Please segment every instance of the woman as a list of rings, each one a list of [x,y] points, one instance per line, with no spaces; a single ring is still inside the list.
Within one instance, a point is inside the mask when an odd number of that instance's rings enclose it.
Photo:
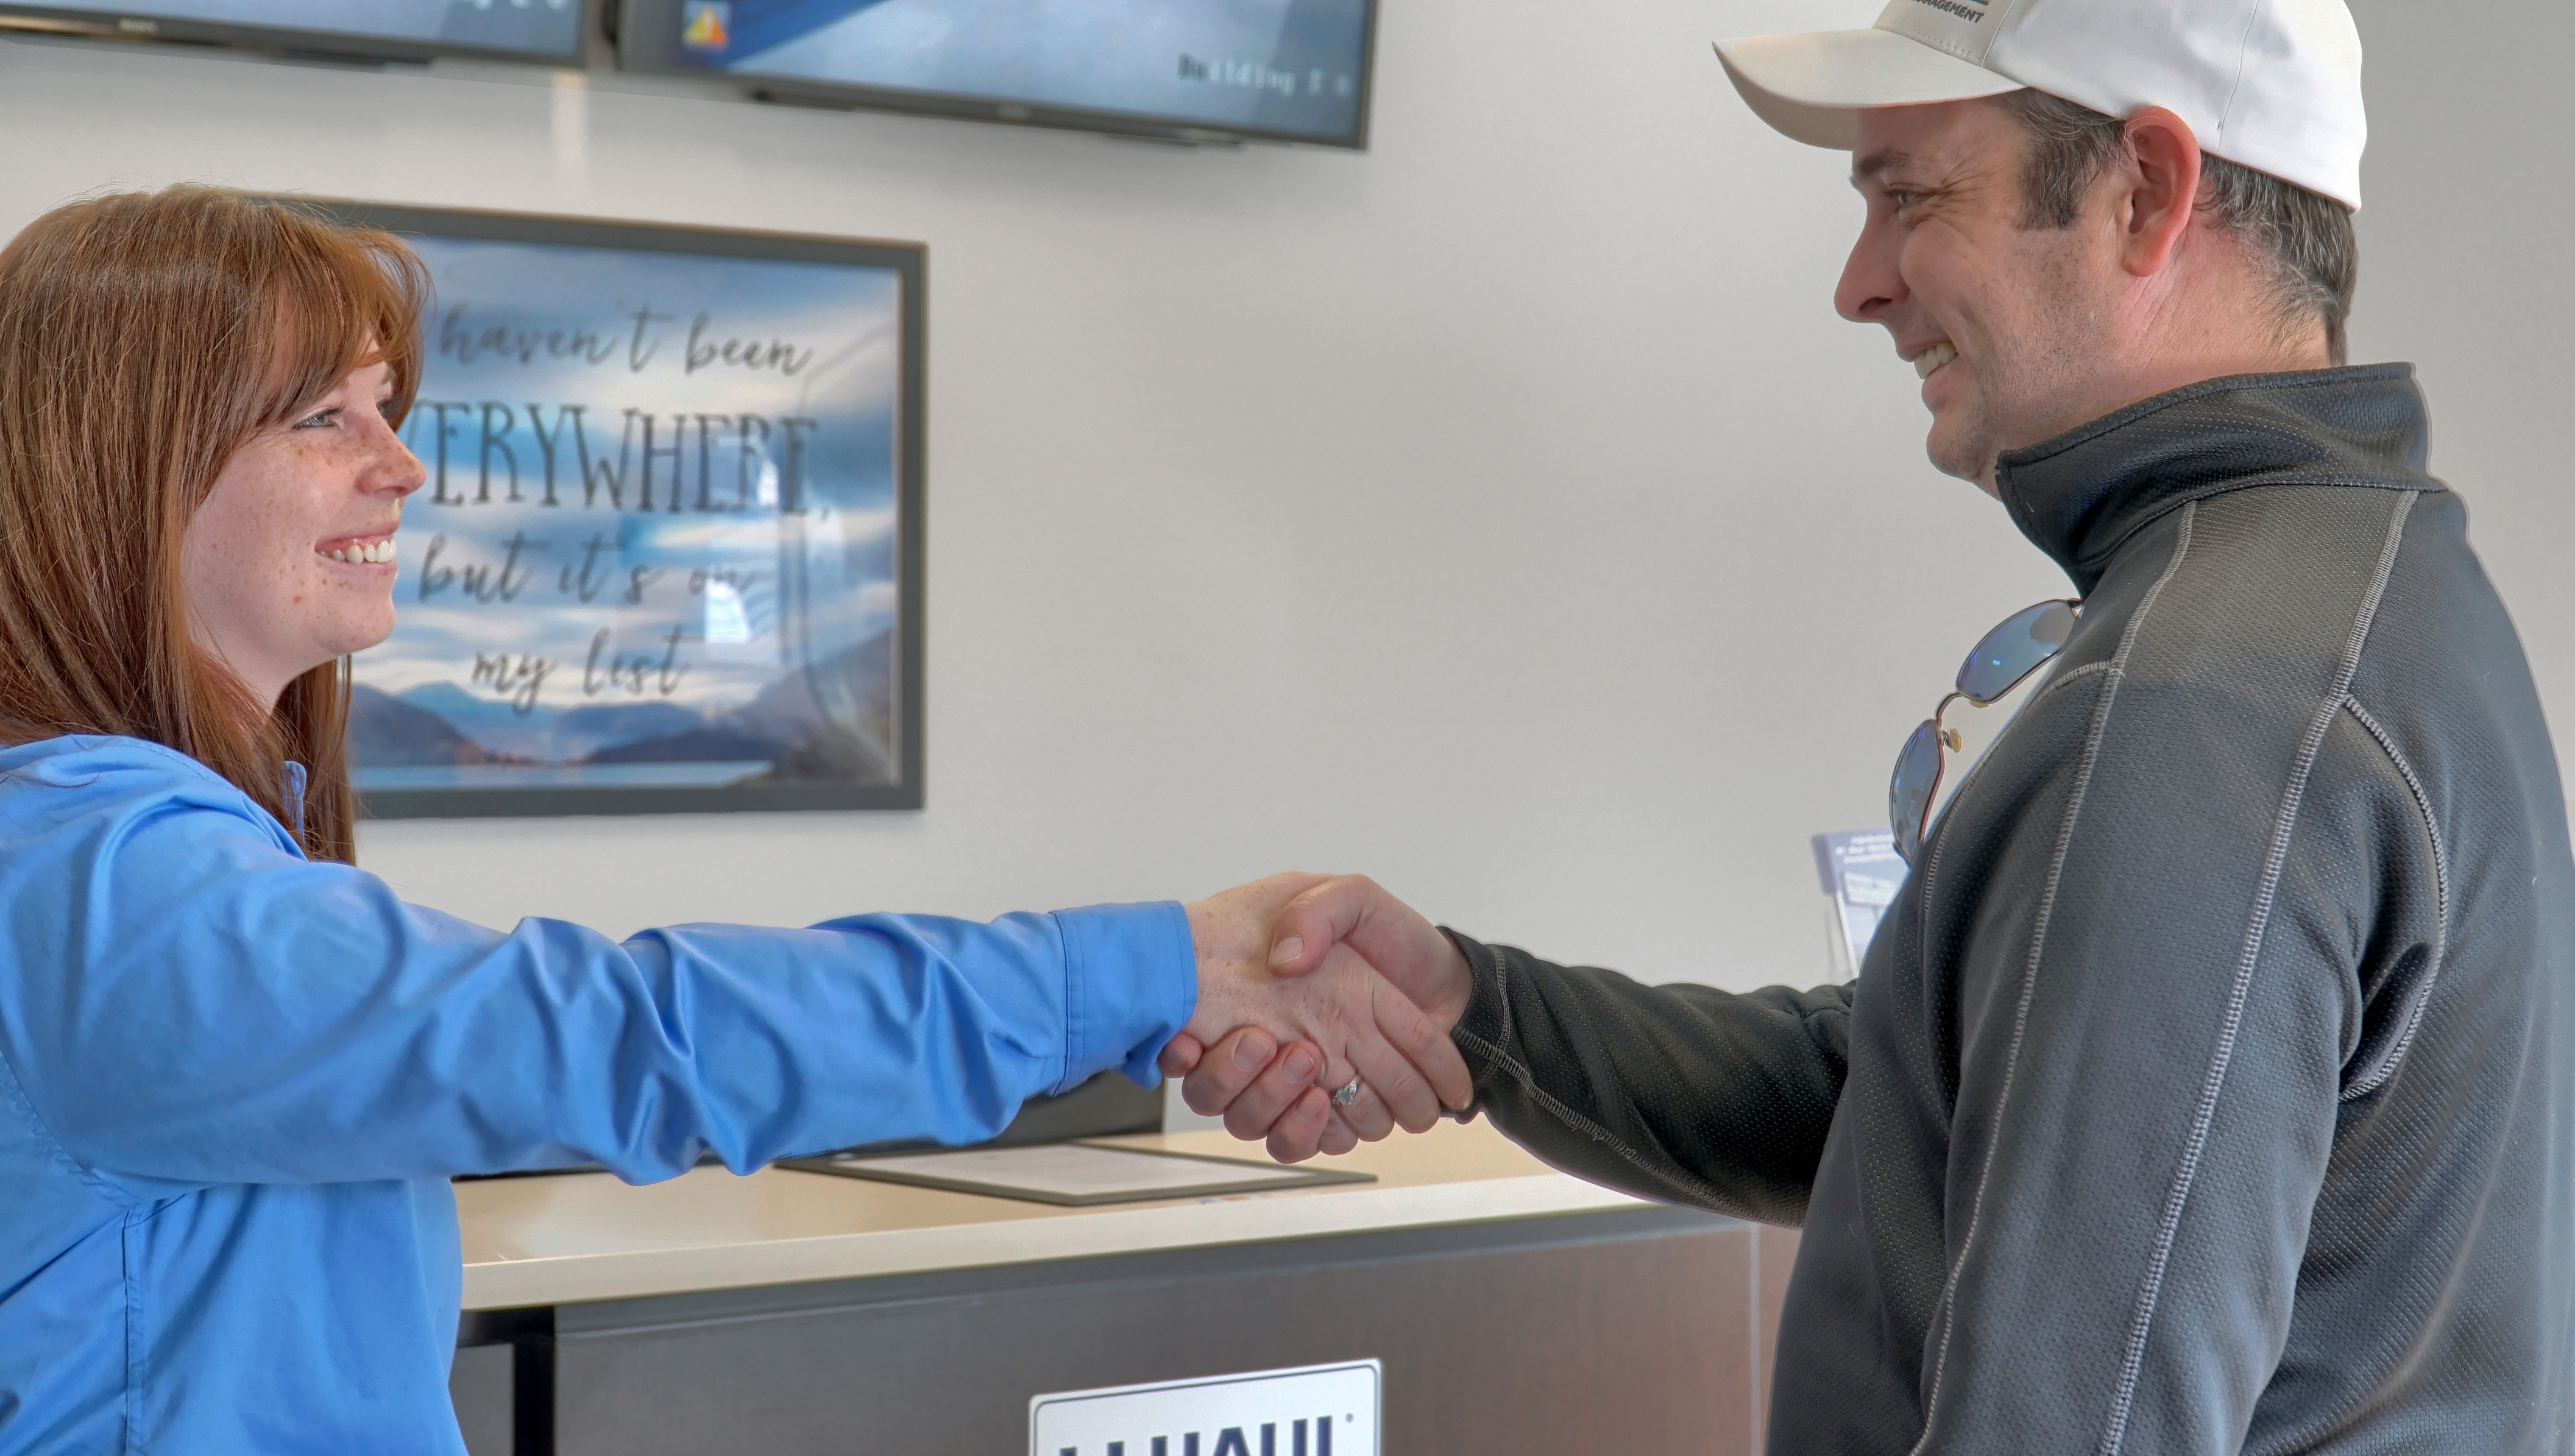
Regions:
[[[1331,996],[1263,983],[1266,914],[1308,878],[1281,877],[1194,905],[1115,906],[976,922],[874,914],[800,931],[709,925],[646,932],[622,943],[562,921],[528,920],[506,935],[407,903],[352,863],[352,804],[342,747],[350,655],[389,634],[400,509],[424,473],[395,435],[419,380],[423,272],[398,242],[215,190],[184,188],[84,201],[39,219],[0,255],[0,1452],[457,1452],[445,1387],[461,1283],[450,1175],[599,1161],[632,1181],[674,1176],[710,1147],[738,1171],[779,1156],[892,1137],[975,1141],[1001,1128],[1024,1098],[1117,1066],[1148,1082],[1156,1050],[1186,1025],[1203,1040],[1256,1020],[1333,1048],[1316,1081],[1414,1085],[1375,1024],[1332,1008],[1375,1000],[1398,1035],[1421,1035],[1353,962]],[[1381,1135],[1392,1114],[1365,1097],[1349,1117]],[[1408,1091],[1405,1125],[1425,1125],[1436,1109]]]

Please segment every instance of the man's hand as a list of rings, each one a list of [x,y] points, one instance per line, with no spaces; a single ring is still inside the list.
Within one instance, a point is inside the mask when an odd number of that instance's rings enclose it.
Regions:
[[[1305,904],[1306,893],[1347,882],[1290,873],[1256,882],[1187,906],[1200,963],[1198,1012],[1164,1057],[1165,1068],[1200,1063],[1206,1044],[1233,1032],[1227,1055],[1252,1065],[1209,1085],[1227,1089],[1221,1103],[1197,1093],[1197,1077],[1183,1091],[1194,1109],[1225,1113],[1230,1130],[1247,1139],[1269,1136],[1274,1152],[1290,1161],[1324,1150],[1345,1151],[1354,1136],[1383,1137],[1395,1125],[1426,1131],[1444,1106],[1465,1106],[1472,1083],[1446,1032],[1464,1001],[1442,1019],[1390,985],[1337,927],[1333,916],[1348,913],[1356,930],[1367,906],[1332,898]],[[1356,1102],[1335,1110],[1323,1089],[1347,1083],[1354,1075],[1362,1085]],[[1256,1096],[1244,1097],[1246,1086],[1264,1068]],[[1289,1041],[1283,1054],[1271,1054],[1280,1040]],[[1281,915],[1302,905],[1292,922]],[[1293,939],[1297,953],[1280,953]]]
[[[1468,968],[1453,944],[1423,917],[1363,876],[1319,877],[1278,876],[1232,894],[1285,892],[1286,902],[1275,909],[1266,959],[1273,977],[1340,976],[1351,990],[1409,1002],[1410,1016],[1370,1003],[1370,1008],[1416,1067],[1454,1064],[1456,1081],[1436,1077],[1439,1102],[1454,1109],[1470,1104],[1471,1086],[1448,1040],[1448,1031],[1462,1015],[1472,988]],[[1184,1100],[1201,1114],[1221,1115],[1238,1138],[1267,1138],[1273,1155],[1288,1163],[1385,1136],[1394,1121],[1413,1131],[1425,1130],[1431,1118],[1402,1115],[1417,1110],[1409,1085],[1382,1086],[1364,1064],[1359,1102],[1337,1112],[1318,1089],[1312,1071],[1320,1047],[1298,1041],[1275,1052],[1276,1044],[1259,1026],[1246,1026],[1212,1044],[1205,1028],[1220,1019],[1201,1015],[1163,1051],[1160,1064],[1168,1075],[1185,1076]],[[1445,1058],[1419,1044],[1423,1036],[1435,1037]],[[1321,1085],[1345,1083],[1346,1074],[1326,1074]],[[1382,1102],[1405,1098],[1390,1119]]]

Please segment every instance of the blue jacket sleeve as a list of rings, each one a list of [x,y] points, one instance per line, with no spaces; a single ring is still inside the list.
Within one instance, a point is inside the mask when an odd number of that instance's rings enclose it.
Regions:
[[[175,1185],[432,1177],[597,1161],[634,1182],[675,1175],[708,1147],[739,1172],[776,1157],[883,1139],[980,1140],[1003,1127],[1029,1095],[1066,1088],[1112,1066],[1151,1084],[1154,1054],[1193,1010],[1196,967],[1185,913],[1171,903],[1006,916],[989,924],[926,916],[864,915],[797,931],[708,924],[649,930],[623,942],[563,921],[528,919],[506,935],[408,902],[361,869],[303,860],[266,816],[223,785],[146,767],[102,772],[40,833],[14,835],[0,889],[17,966],[0,1005],[0,1068],[67,1159],[134,1197],[167,1196]]]

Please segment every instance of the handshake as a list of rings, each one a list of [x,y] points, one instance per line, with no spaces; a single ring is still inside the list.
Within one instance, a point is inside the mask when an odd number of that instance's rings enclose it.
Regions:
[[[1184,1101],[1204,1115],[1221,1115],[1236,1137],[1267,1140],[1272,1155],[1288,1163],[1385,1137],[1395,1125],[1424,1132],[1446,1111],[1472,1105],[1471,1076],[1448,1034],[1468,1006],[1471,974],[1459,950],[1427,920],[1364,877],[1283,873],[1187,905],[1197,955],[1199,992],[1196,1013],[1160,1054],[1164,1073],[1184,1079]]]

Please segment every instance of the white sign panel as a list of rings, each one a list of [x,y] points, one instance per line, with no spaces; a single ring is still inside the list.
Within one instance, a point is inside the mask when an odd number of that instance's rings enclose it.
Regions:
[[[1377,1456],[1379,1447],[1381,1363],[1374,1360],[1036,1396],[1031,1403],[1031,1456]]]

